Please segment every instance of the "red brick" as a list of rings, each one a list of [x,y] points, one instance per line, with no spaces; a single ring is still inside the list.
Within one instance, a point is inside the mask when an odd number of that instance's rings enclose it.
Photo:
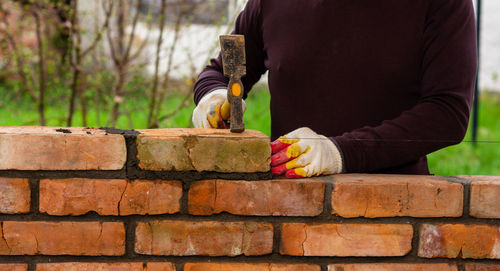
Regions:
[[[186,263],[184,267],[184,271],[319,271],[321,270],[320,266],[316,265],[308,264],[280,264],[258,263]]]
[[[307,264],[271,264],[269,270],[270,271],[320,271],[321,267],[317,265]]]
[[[187,221],[166,221],[159,221],[143,222],[139,223],[136,229],[136,236],[135,251],[140,254],[155,255],[162,255],[185,256],[193,255],[214,256],[261,255],[272,253],[273,237],[273,229],[271,224],[265,223],[243,222],[227,222],[205,221],[201,222]]]
[[[441,263],[435,264],[424,264],[402,263],[369,263],[367,264],[333,264],[328,266],[328,271],[404,271],[458,271],[456,264]]]
[[[175,266],[171,263],[156,263],[152,262],[148,263],[137,262],[129,263],[93,263],[71,262],[65,263],[49,263],[37,264],[37,271],[65,271],[70,270],[75,271],[79,270],[84,271],[175,271]]]
[[[210,215],[215,213],[214,207],[215,203],[216,190],[215,181],[200,181],[192,184],[189,190],[188,195],[188,213],[195,215]]]
[[[27,271],[27,264],[0,264],[0,271]]]
[[[333,213],[340,216],[349,218],[356,217],[367,217],[371,218],[380,217],[394,217],[399,216],[422,217],[461,217],[463,208],[463,186],[458,183],[454,183],[427,176],[395,175],[335,175],[336,180],[332,194],[332,203]]]
[[[465,271],[500,271],[500,263],[498,264],[491,264],[473,263],[466,263],[465,267]]]
[[[39,222],[31,222],[3,221],[0,242],[0,255],[84,255],[89,256],[108,255],[112,256],[124,254],[125,246],[125,233],[124,224],[117,222]]]
[[[270,160],[271,152],[269,142],[269,138],[260,132],[246,129],[244,133],[232,133],[226,129],[156,129],[154,130],[138,130],[142,133],[137,137],[137,144],[139,167],[144,170],[167,171],[193,171],[240,172],[266,172],[270,170]]]
[[[175,271],[176,269],[174,265],[175,264],[169,263],[160,262],[154,263],[156,262],[149,262],[151,263],[147,263],[146,269],[143,270],[146,271]]]
[[[302,180],[283,180],[261,181],[236,181],[216,180],[202,181],[192,184],[189,192],[188,205],[190,213],[196,215],[211,215],[216,213],[227,212],[232,214],[241,215],[276,216],[317,216],[322,212],[323,208],[324,193],[325,185],[322,181],[310,179]]]
[[[180,199],[182,195],[182,184],[177,181],[152,181],[138,180],[134,181],[118,180],[90,179],[78,179],[45,180],[40,180],[40,212],[52,215],[81,215],[89,212],[94,211],[101,215],[168,214],[174,213],[180,211]]]
[[[94,210],[100,215],[118,215],[118,204],[125,189],[127,181],[123,180],[109,180],[87,179],[76,179],[47,180],[49,179],[40,180],[40,185],[39,189],[40,199],[39,208],[40,212],[52,215],[82,215]]]
[[[61,128],[72,133],[57,132],[58,127],[0,127],[0,153],[9,159],[0,159],[0,170],[118,170],[124,167],[126,159],[126,149],[124,137],[120,135],[114,135],[108,134],[101,130],[88,128]]]
[[[178,181],[167,181],[159,180],[153,181],[138,180],[131,182],[129,182],[121,201],[120,202],[120,215],[131,215],[138,214],[143,215],[147,214],[151,215],[162,214],[172,214],[180,211],[180,200],[182,196],[182,183]]]
[[[418,256],[426,258],[435,258],[439,257],[446,258],[453,258],[500,259],[500,226],[480,225],[444,224],[423,224],[420,230],[420,238]]]
[[[413,233],[413,229],[411,225],[397,224],[315,224],[293,223],[283,223],[281,230],[281,238],[280,253],[284,255],[301,256],[339,256],[343,257],[348,256],[364,257],[371,256],[405,256],[411,249],[411,244]]]
[[[30,212],[30,188],[28,179],[14,178],[8,178],[0,177],[0,213],[8,214],[25,213]]]
[[[474,217],[483,218],[500,218],[500,176],[464,176],[471,181],[470,210],[470,215]]]

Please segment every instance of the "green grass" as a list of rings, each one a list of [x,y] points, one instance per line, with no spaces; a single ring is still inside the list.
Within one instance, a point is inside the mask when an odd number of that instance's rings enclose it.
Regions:
[[[460,144],[443,149],[429,155],[429,167],[433,174],[445,176],[466,174],[481,175],[500,175],[500,95],[483,93],[480,108],[480,125],[478,133],[479,142],[474,145],[471,141],[470,131],[468,132],[464,141]],[[256,129],[270,136],[270,114],[269,110],[270,96],[265,86],[256,86],[247,99],[247,110],[245,114],[245,124],[247,129]],[[25,98],[14,101],[2,97],[2,90],[0,86],[0,126],[21,125],[38,125],[38,115],[36,105]],[[124,129],[142,129],[146,127],[148,102],[146,98],[136,98],[126,100],[122,107],[130,114],[124,114],[119,118],[117,127]],[[67,109],[66,99],[54,99],[47,108],[46,113],[49,126],[65,126],[65,121]],[[191,116],[194,105],[190,99],[188,104],[171,118],[161,123],[161,127],[167,128],[180,127],[191,127]],[[108,106],[100,114],[95,110],[89,110],[87,127],[101,127],[106,125]],[[163,107],[165,115],[171,112],[183,101],[182,95],[173,95],[167,99]],[[81,112],[77,112],[74,117],[73,126],[82,126]],[[88,105],[93,108],[92,104]]]
[[[0,100],[0,126],[6,126],[39,125],[39,115],[35,104],[24,100],[21,102],[9,102]],[[123,103],[121,109],[124,113],[118,119],[117,128],[126,129],[143,129],[147,127],[148,107],[149,103],[148,99],[132,98]],[[64,101],[54,101],[46,108],[45,115],[46,113],[47,126],[66,126],[66,122],[68,107],[65,98]],[[179,111],[169,119],[163,121],[162,126],[167,128],[178,127],[189,127],[191,123],[191,116],[194,106],[190,99],[188,105]],[[87,126],[92,127],[98,127],[109,126],[109,122],[107,123],[109,116],[110,106],[101,106],[101,111],[96,111],[91,102],[89,105],[90,109],[87,115]],[[169,114],[177,108],[182,102],[184,97],[180,95],[175,95],[168,98],[164,104],[162,114]],[[79,110],[74,114],[72,126],[83,126],[81,111]]]
[[[7,95],[1,95],[7,91],[0,86],[0,122],[0,126],[10,126],[39,125],[39,117],[36,104],[24,98],[15,101]],[[270,113],[269,109],[270,97],[266,87],[260,85],[255,87],[246,101],[250,106],[248,106],[244,116],[246,128],[253,129],[261,131],[267,135],[270,135]],[[149,102],[145,97],[130,98],[123,103],[122,111],[126,113],[120,116],[117,123],[117,128],[124,129],[144,129],[147,125],[147,118]],[[47,126],[65,126],[68,110],[67,101],[67,97],[59,97],[52,101],[45,111],[47,122]],[[161,124],[161,128],[192,127],[191,122],[192,112],[195,106],[190,97],[185,107],[180,110],[170,118],[165,120]],[[87,126],[92,127],[102,127],[107,125],[107,120],[109,116],[110,106],[101,105],[101,111],[96,110],[92,100],[89,100],[89,111],[87,115]],[[168,115],[175,110],[183,102],[184,96],[180,95],[172,95],[164,101],[162,114]],[[83,126],[81,112],[80,110],[75,113],[72,126]]]

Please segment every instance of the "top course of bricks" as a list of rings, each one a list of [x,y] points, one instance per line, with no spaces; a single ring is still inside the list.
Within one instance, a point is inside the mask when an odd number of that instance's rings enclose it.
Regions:
[[[177,171],[181,172],[194,171],[202,172],[245,173],[266,172],[270,170],[270,155],[269,138],[263,134],[257,131],[248,130],[240,134],[233,134],[226,130],[200,129],[170,129],[140,130],[136,131],[128,130],[86,128],[38,127],[0,127],[0,170],[43,170],[51,171],[84,170],[122,170],[126,165],[127,159],[137,159],[138,166],[141,170],[158,171]],[[132,139],[129,145],[126,137]]]

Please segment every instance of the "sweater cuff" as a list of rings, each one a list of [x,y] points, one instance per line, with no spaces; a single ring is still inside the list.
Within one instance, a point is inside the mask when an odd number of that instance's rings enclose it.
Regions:
[[[328,139],[330,139],[337,148],[340,154],[342,166],[342,170],[339,174],[346,173],[346,169],[344,159],[344,155],[342,150],[336,140],[332,137],[328,137]]]
[[[203,96],[216,89],[223,88],[227,88],[227,84],[229,79],[225,77],[217,71],[210,70],[202,72],[199,77],[195,84],[194,89],[194,99],[196,106]]]

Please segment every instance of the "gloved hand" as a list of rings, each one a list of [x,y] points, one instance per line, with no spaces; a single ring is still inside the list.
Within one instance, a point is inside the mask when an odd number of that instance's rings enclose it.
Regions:
[[[287,178],[300,178],[324,175],[341,173],[343,165],[342,158],[340,152],[334,143],[325,136],[319,135],[306,126],[295,130],[283,136],[271,143],[272,155],[271,159],[272,173],[275,175],[280,175],[284,173]]]
[[[227,89],[217,89],[207,94],[201,99],[196,107],[193,112],[192,121],[195,128],[229,128],[229,125],[226,123],[230,116],[230,105],[226,102],[227,100]],[[242,101],[243,113],[246,109],[246,105],[245,101]]]

